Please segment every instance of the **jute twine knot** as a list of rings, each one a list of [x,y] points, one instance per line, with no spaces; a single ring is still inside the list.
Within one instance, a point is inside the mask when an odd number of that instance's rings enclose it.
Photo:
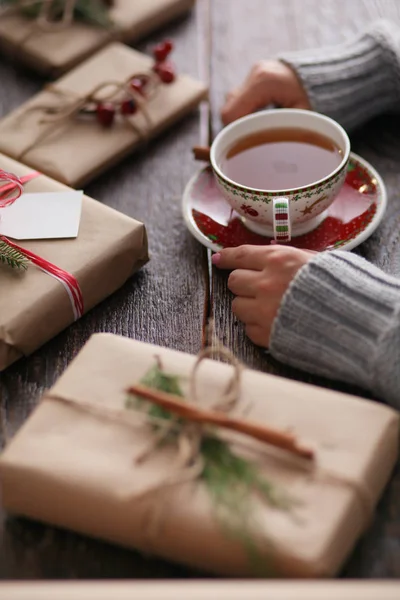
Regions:
[[[157,484],[158,488],[196,479],[201,473],[203,469],[203,460],[201,456],[201,445],[205,432],[205,424],[188,421],[180,422],[177,428],[177,420],[174,416],[158,433],[147,448],[135,459],[137,463],[141,463],[151,456],[165,439],[169,437],[172,432],[176,432],[177,455],[176,464],[170,475],[163,481]],[[228,414],[235,409],[240,397],[242,365],[232,352],[217,340],[215,336],[214,324],[211,320],[207,328],[207,344],[198,354],[189,379],[189,395],[186,401],[199,404],[197,385],[198,372],[203,362],[207,359],[220,359],[232,366],[232,373],[224,390],[216,402],[209,407],[212,410]],[[148,414],[149,423],[151,424],[153,418]]]

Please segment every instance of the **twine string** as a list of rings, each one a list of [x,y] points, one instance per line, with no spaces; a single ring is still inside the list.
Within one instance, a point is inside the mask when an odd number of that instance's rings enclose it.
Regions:
[[[142,141],[147,140],[152,127],[152,121],[147,104],[157,93],[161,85],[159,78],[155,73],[139,73],[131,76],[122,82],[114,80],[107,80],[97,85],[85,95],[77,96],[52,84],[46,86],[45,91],[55,95],[59,101],[59,105],[49,104],[39,104],[29,107],[25,113],[29,114],[35,111],[43,112],[43,116],[37,121],[40,125],[49,125],[37,133],[30,144],[19,153],[18,159],[22,160],[35,147],[43,143],[60,128],[68,124],[70,120],[81,114],[85,107],[95,107],[101,103],[115,101],[122,98],[126,100],[133,100],[144,119],[144,123],[140,127],[132,115],[121,115],[125,123],[132,128]],[[132,87],[129,83],[135,78],[146,78],[146,98]]]

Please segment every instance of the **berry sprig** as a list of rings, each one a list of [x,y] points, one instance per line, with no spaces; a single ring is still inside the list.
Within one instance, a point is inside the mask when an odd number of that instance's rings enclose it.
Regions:
[[[173,49],[173,43],[169,39],[156,45],[153,50],[153,54],[155,61],[152,67],[152,73],[146,74],[137,74],[132,76],[125,87],[125,95],[116,100],[100,101],[82,109],[80,113],[95,113],[98,122],[105,128],[112,126],[118,113],[124,117],[132,116],[140,109],[141,99],[144,101],[150,97],[156,86],[160,84],[170,84],[174,82],[176,75],[173,63],[167,59]]]

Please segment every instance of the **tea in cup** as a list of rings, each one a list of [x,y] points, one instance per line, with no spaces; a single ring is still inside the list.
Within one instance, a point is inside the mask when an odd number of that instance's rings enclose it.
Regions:
[[[315,112],[297,109],[278,109],[262,111],[242,118],[225,127],[216,137],[211,147],[210,159],[218,187],[231,206],[242,218],[247,227],[258,234],[274,237],[276,241],[290,241],[291,236],[302,235],[314,229],[324,220],[328,208],[339,192],[345,180],[350,152],[350,141],[344,129],[336,122],[330,118]]]

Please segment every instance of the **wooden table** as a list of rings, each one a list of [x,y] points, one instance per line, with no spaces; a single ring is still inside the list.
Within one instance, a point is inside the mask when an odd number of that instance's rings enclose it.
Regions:
[[[204,316],[213,311],[218,335],[249,367],[365,396],[362,391],[307,375],[278,364],[246,340],[243,328],[231,315],[231,297],[226,287],[226,275],[216,272],[209,276],[207,251],[186,231],[181,214],[180,201],[185,184],[198,167],[191,157],[191,146],[207,140],[209,126],[206,108],[200,115],[194,114],[149,146],[145,152],[131,157],[95,181],[86,191],[92,197],[146,223],[150,239],[151,263],[119,291],[30,357],[19,361],[0,376],[0,408],[10,436],[20,427],[45,389],[52,385],[93,332],[108,331],[192,353],[200,349]],[[396,0],[200,0],[192,14],[140,45],[142,51],[167,35],[176,41],[175,59],[180,71],[210,80],[210,123],[214,132],[220,128],[219,112],[225,93],[243,79],[252,63],[280,51],[337,43],[363,29],[365,25],[382,16],[400,23],[400,3]],[[186,569],[70,533],[22,520],[7,519],[0,509],[0,577],[4,579],[109,578],[193,578],[194,573]],[[389,192],[389,207],[385,219],[373,236],[356,250],[387,271],[400,275],[400,140],[400,119],[386,116],[376,120],[352,137],[353,149],[375,165],[383,176]],[[400,576],[400,473],[397,469],[365,537],[360,541],[342,573],[343,578],[391,578]],[[0,58],[0,115],[4,115],[40,89],[44,80]]]

